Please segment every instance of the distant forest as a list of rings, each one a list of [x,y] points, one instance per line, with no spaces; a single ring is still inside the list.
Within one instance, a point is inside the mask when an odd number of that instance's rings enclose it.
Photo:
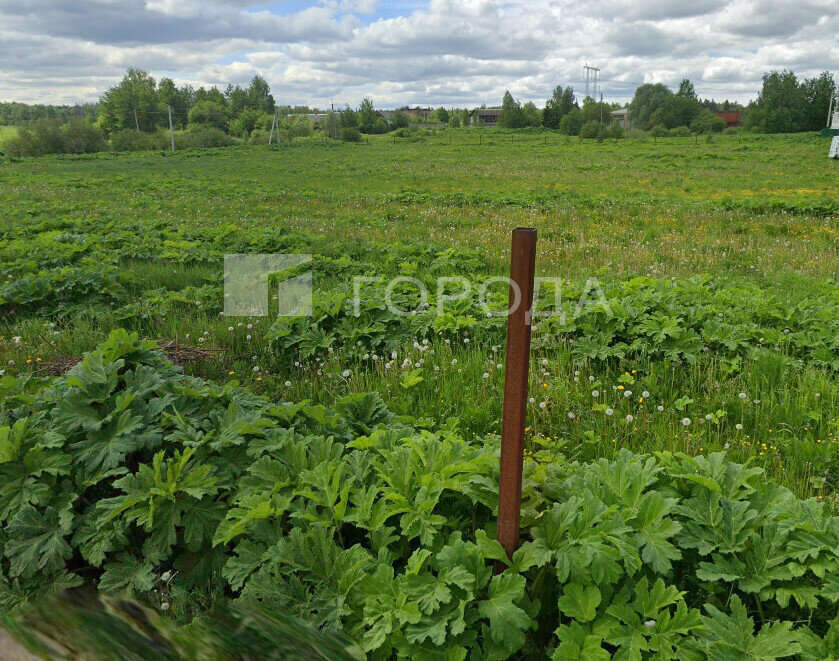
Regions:
[[[41,119],[50,119],[65,123],[73,119],[93,121],[97,116],[97,108],[98,104],[94,103],[70,105],[57,105],[29,104],[17,102],[0,102],[0,125],[11,125],[18,126],[25,125],[34,120]]]

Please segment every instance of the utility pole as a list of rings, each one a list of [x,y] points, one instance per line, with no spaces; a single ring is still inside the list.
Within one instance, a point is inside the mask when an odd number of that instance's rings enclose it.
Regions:
[[[272,121],[271,131],[269,137],[269,143],[267,144],[271,145],[275,128],[275,126],[277,122],[277,110],[275,107],[275,112]]]
[[[135,127],[138,132],[140,131],[139,126],[137,114],[137,110],[135,108],[133,111],[135,122]]]
[[[167,106],[168,110],[169,123],[171,140],[171,144],[172,152],[175,153],[175,143],[172,117],[171,106]]]
[[[600,122],[602,125],[603,121],[603,95],[601,91],[600,98]]]

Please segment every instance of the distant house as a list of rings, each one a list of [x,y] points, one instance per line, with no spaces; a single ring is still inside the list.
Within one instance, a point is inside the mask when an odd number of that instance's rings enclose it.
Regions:
[[[306,116],[313,124],[318,125],[326,119],[327,115],[326,113],[319,113],[315,114],[307,114]]]
[[[418,106],[411,109],[408,105],[398,109],[401,112],[407,115],[424,119],[430,119],[433,112],[432,108],[428,107],[424,108]]]
[[[716,116],[726,121],[726,127],[742,127],[742,111],[732,111],[730,112],[715,112]]]
[[[612,111],[611,112],[611,117],[613,121],[618,120],[622,128],[627,129],[631,129],[631,123],[629,117],[629,107],[625,107]]]
[[[501,108],[474,109],[470,114],[470,124],[476,124],[481,123],[488,127],[493,127],[497,126],[501,112]]]

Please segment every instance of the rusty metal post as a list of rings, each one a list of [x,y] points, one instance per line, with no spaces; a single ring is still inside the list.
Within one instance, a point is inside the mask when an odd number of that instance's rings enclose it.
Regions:
[[[519,538],[523,463],[523,452],[527,403],[532,312],[537,231],[532,228],[515,228],[512,235],[509,306],[506,352],[506,370],[503,408],[497,538],[510,558],[518,546]]]

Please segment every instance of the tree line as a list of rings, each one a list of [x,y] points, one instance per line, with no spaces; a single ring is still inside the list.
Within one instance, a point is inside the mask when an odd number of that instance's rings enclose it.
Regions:
[[[96,117],[96,104],[57,105],[29,104],[17,102],[0,102],[0,125],[16,126],[23,125],[35,120],[41,119],[56,120],[64,124],[73,119],[95,121]]]
[[[218,146],[232,143],[231,135],[253,143],[267,142],[269,130],[290,138],[311,135],[316,129],[335,139],[358,141],[362,135],[408,130],[413,122],[433,121],[453,128],[481,123],[469,109],[438,107],[429,118],[412,117],[402,111],[378,112],[371,98],[365,97],[358,107],[323,113],[307,106],[277,105],[266,80],[257,74],[247,87],[228,85],[224,90],[176,84],[167,76],[158,81],[146,71],[131,68],[119,83],[105,91],[97,104],[59,106],[0,103],[0,123],[25,126],[5,149],[22,155],[48,153],[82,153],[110,148],[118,150],[166,148],[170,115],[173,127],[184,133],[176,138],[184,146]],[[722,131],[727,124],[715,112],[741,110],[743,127],[756,132],[777,133],[818,130],[825,125],[830,101],[837,88],[830,72],[800,81],[792,71],[766,72],[759,96],[746,107],[730,101],[699,100],[693,83],[685,78],[675,91],[660,83],[639,85],[627,109],[630,126],[659,136]],[[543,128],[586,138],[621,137],[624,129],[610,114],[621,106],[587,96],[579,103],[571,86],[558,85],[542,109],[531,101],[522,104],[506,91],[501,104],[498,125],[508,129]],[[308,118],[317,113],[317,124]]]

